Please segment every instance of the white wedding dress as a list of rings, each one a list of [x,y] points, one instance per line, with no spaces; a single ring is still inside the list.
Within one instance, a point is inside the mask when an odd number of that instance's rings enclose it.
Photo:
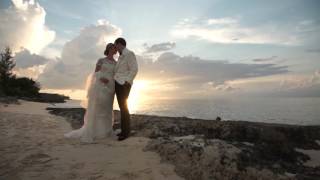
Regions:
[[[98,59],[98,64],[101,64],[101,69],[88,77],[87,84],[87,90],[86,111],[84,118],[84,124],[80,129],[74,130],[70,132],[63,135],[68,138],[79,138],[83,142],[93,142],[97,138],[102,138],[110,136],[113,136],[113,105],[115,90],[114,75],[114,71],[116,62],[106,58]],[[105,84],[99,80],[102,78],[106,78],[110,81],[106,84]]]

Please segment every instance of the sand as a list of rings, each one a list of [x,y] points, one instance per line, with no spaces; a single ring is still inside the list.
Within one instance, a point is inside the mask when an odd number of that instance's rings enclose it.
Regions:
[[[43,180],[60,179],[58,180],[70,179],[85,180],[104,179],[108,180],[115,179],[145,179],[149,180],[164,179],[183,179],[175,173],[173,165],[161,162],[159,155],[153,152],[142,151],[150,139],[142,137],[131,137],[128,139],[120,142],[113,138],[100,139],[93,144],[88,144],[82,143],[77,140],[65,139],[62,135],[72,129],[69,124],[61,117],[54,116],[47,113],[46,108],[49,104],[21,101],[19,105],[12,104],[7,107],[0,103],[0,179],[20,180]]]

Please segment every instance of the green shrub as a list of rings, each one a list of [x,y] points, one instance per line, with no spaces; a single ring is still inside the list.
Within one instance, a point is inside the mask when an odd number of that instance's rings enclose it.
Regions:
[[[4,51],[0,53],[1,58],[0,61],[0,96],[8,96],[29,97],[34,97],[39,96],[40,85],[32,79],[24,77],[18,78],[13,74],[12,75],[12,70],[15,66],[14,57],[12,56],[12,52],[10,48],[8,46]]]

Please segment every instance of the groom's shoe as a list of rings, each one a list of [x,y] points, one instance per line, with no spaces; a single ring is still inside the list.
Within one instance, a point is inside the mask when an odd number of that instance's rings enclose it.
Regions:
[[[122,133],[118,133],[117,136],[122,136]]]
[[[119,136],[118,137],[118,141],[122,141],[128,138],[128,136],[125,136],[121,135]]]

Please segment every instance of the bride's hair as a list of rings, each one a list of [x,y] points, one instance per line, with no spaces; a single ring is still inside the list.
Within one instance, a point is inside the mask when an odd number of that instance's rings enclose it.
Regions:
[[[104,56],[105,54],[107,56],[108,55],[110,50],[114,45],[113,43],[108,43],[104,52]]]

